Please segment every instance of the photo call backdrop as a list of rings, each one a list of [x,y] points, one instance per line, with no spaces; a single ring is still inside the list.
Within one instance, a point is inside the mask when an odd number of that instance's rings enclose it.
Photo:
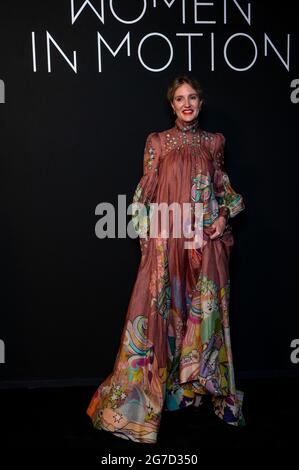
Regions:
[[[246,210],[231,220],[235,242],[230,263],[231,277],[230,316],[233,354],[237,377],[297,376],[299,371],[298,270],[298,176],[299,36],[295,2],[287,0],[283,2],[218,0],[207,3],[191,0],[110,0],[90,1],[76,0],[12,1],[0,0],[0,186],[1,244],[0,387],[16,387],[31,384],[97,384],[112,371],[128,305],[141,257],[139,241],[123,233],[118,236],[119,197],[129,206],[143,170],[143,152],[147,134],[172,127],[175,118],[165,98],[168,83],[176,74],[191,73],[202,83],[205,102],[199,117],[201,127],[212,132],[221,132],[226,136],[225,163],[234,187],[243,195]],[[115,209],[115,237],[100,238],[97,228],[102,216],[99,204],[111,203]]]

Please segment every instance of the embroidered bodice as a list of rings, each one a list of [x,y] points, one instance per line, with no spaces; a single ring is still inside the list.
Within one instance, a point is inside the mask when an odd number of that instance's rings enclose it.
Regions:
[[[214,133],[204,130],[200,127],[197,119],[187,123],[177,117],[173,127],[165,131],[149,133],[145,144],[143,164],[143,176],[138,184],[133,197],[133,221],[135,229],[142,236],[148,236],[150,206],[151,202],[172,204],[174,202],[180,203],[187,202],[195,203],[201,201],[203,209],[203,226],[210,226],[216,218],[222,215],[228,220],[236,215],[245,208],[242,196],[233,189],[224,166],[224,149],[225,139],[222,133],[218,132]],[[141,204],[145,206],[140,212],[139,210]]]

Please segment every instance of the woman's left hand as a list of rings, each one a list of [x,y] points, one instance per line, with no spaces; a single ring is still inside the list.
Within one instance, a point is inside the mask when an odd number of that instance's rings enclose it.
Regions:
[[[222,215],[221,214],[211,225],[211,227],[215,230],[211,236],[210,234],[210,239],[214,239],[222,236],[226,226],[226,217]]]

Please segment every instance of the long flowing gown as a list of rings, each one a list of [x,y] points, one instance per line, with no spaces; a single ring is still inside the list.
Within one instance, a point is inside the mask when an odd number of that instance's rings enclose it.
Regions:
[[[200,128],[197,119],[188,124],[177,117],[173,128],[160,132],[153,132],[147,137],[144,153],[143,175],[136,188],[133,200],[132,222],[139,236],[142,257],[128,307],[117,356],[112,373],[103,381],[95,392],[87,410],[95,428],[108,431],[119,437],[143,443],[156,443],[163,410],[174,410],[192,405],[197,407],[203,403],[203,395],[210,395],[215,414],[229,424],[237,426],[246,425],[242,410],[243,392],[236,389],[230,336],[229,315],[230,282],[229,271],[229,259],[234,240],[229,220],[245,208],[243,197],[233,189],[224,164],[224,151],[225,139],[222,133],[206,131]],[[195,223],[195,203],[201,202],[202,243],[187,249],[184,243],[191,240],[186,235],[174,236],[174,217],[169,212],[169,237],[162,236],[161,220],[154,237],[149,236],[149,229],[153,216],[152,203],[166,203],[170,205],[174,203],[190,203],[192,227]],[[226,226],[222,236],[214,239],[209,238],[213,231],[211,224],[220,214],[226,217]]]

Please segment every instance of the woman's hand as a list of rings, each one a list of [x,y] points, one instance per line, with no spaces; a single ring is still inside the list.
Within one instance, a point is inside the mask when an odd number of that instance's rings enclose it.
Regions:
[[[227,221],[225,216],[221,215],[211,224],[211,227],[215,230],[211,236],[210,234],[210,239],[214,239],[222,236],[223,233],[225,229]]]

